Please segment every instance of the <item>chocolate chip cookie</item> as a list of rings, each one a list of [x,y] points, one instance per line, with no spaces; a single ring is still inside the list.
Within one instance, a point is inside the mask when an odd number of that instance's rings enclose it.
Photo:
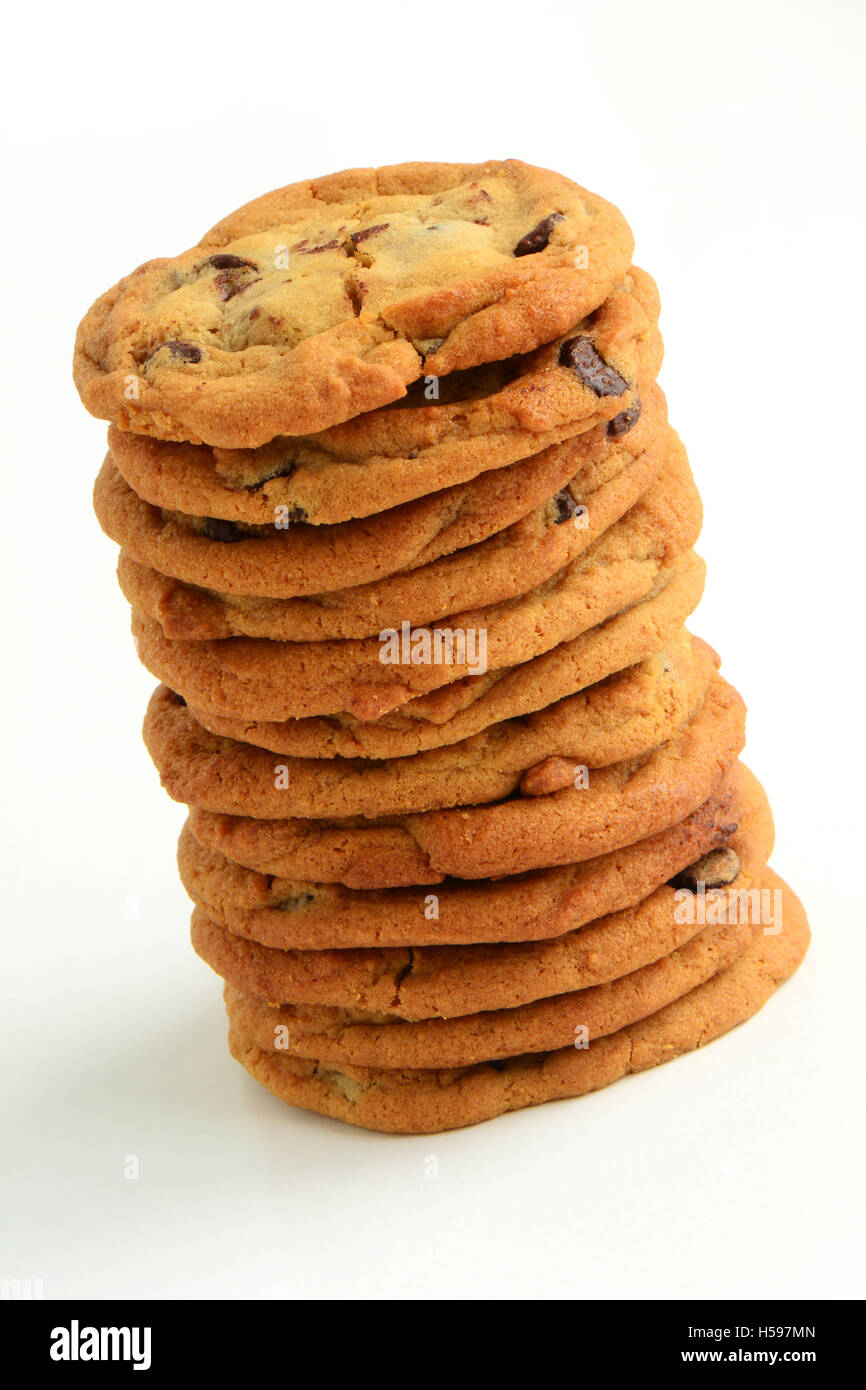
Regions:
[[[466,679],[408,701],[400,708],[370,723],[348,714],[269,721],[222,716],[193,705],[189,706],[198,723],[218,734],[298,757],[400,757],[458,742],[496,723],[533,712],[648,657],[675,638],[702,596],[705,574],[704,562],[690,551],[667,569],[647,597],[596,627],[528,662]]]
[[[683,730],[659,748],[636,759],[594,770],[585,785],[566,787],[543,796],[521,795],[495,803],[377,819],[312,820],[299,818],[262,819],[194,810],[188,823],[195,839],[238,863],[283,878],[344,883],[349,887],[376,888],[441,882],[447,877],[478,879],[497,877],[595,857],[656,833],[684,819],[708,799],[744,745],[745,706],[737,692],[717,675],[700,710]]]
[[[460,946],[484,942],[512,942],[505,973],[513,983],[518,959],[530,974],[553,969],[552,954],[536,945],[583,927],[592,919],[636,905],[717,847],[730,845],[747,820],[757,841],[756,855],[766,861],[772,849],[772,823],[762,788],[741,764],[735,764],[705,803],[681,822],[634,844],[580,863],[479,883],[444,880],[432,897],[426,888],[354,889],[257,873],[200,844],[186,824],[178,845],[180,877],[193,901],[213,921],[237,935],[280,949],[318,950],[410,945],[416,954],[421,947]],[[481,991],[478,970],[499,970],[502,954],[470,951],[474,987]],[[619,944],[628,951],[633,943],[630,928]],[[587,969],[596,958],[592,948],[581,957]],[[580,936],[581,949],[595,940],[592,932]],[[430,970],[416,973],[413,982],[432,979]]]
[[[209,734],[165,686],[157,688],[144,722],[144,738],[166,790],[175,799],[211,811],[262,818],[371,816],[376,818],[460,805],[475,806],[504,799],[521,789],[533,795],[571,785],[583,771],[640,756],[674,736],[700,710],[716,670],[717,656],[707,645],[685,635],[651,659],[552,705],[526,720],[508,721],[449,747],[395,760],[297,759],[276,760],[272,752]]]
[[[377,513],[502,468],[590,430],[603,438],[615,438],[636,424],[642,409],[641,383],[655,379],[663,351],[657,327],[658,297],[652,277],[633,267],[621,284],[595,312],[555,342],[531,354],[444,377],[423,377],[396,407],[369,412],[314,435],[282,436],[257,449],[225,449],[164,442],[111,427],[109,448],[122,475],[141,498],[162,508],[244,524],[272,525],[277,514],[294,524],[332,524]],[[574,357],[574,345],[588,339],[599,362],[616,373],[618,394],[596,390],[599,376]]]
[[[372,721],[413,697],[470,676],[525,662],[595,626],[644,597],[666,578],[665,570],[694,543],[700,529],[701,509],[684,451],[676,446],[644,498],[579,557],[531,592],[510,602],[448,616],[433,628],[413,628],[405,616],[399,628],[383,629],[378,638],[290,643],[249,638],[194,642],[166,639],[159,624],[136,609],[133,613],[133,630],[142,662],[154,675],[194,705],[224,715],[276,720],[347,711]]]
[[[453,1069],[382,1069],[315,1061],[261,1048],[245,1029],[230,1029],[229,1045],[234,1057],[262,1084],[289,1103],[360,1126],[395,1133],[433,1133],[477,1123],[515,1109],[587,1093],[705,1045],[755,1014],[800,964],[808,947],[810,933],[802,905],[787,885],[769,870],[764,870],[763,885],[784,895],[784,930],[776,935],[759,935],[735,962],[660,1010],[620,1030],[590,1042],[586,1049],[573,1046]]]
[[[561,176],[510,160],[476,165],[416,164],[353,170],[286,187],[258,199],[218,223],[194,248],[176,257],[146,262],[97,300],[78,330],[73,373],[84,403],[91,412],[138,434],[234,447],[260,446],[280,434],[311,433],[396,400],[423,373],[441,375],[527,351],[554,339],[602,302],[629,267],[634,242],[626,222],[614,207]]]
[[[618,451],[595,466],[587,466],[528,515],[476,545],[463,548],[423,566],[403,570],[372,582],[296,597],[251,596],[200,587],[204,580],[186,584],[134,559],[122,549],[117,573],[124,593],[134,607],[159,623],[166,637],[197,641],[246,636],[296,642],[373,637],[386,627],[398,628],[409,613],[415,626],[430,625],[460,609],[484,607],[521,597],[577,558],[639,501],[659,474],[666,458],[667,432],[661,432],[637,453]],[[302,577],[286,573],[279,554],[273,568],[257,563],[256,542],[248,542],[254,556],[238,557],[238,565],[219,567],[237,589],[305,589],[327,582],[327,568],[307,569]],[[143,527],[132,532],[134,550],[140,553]],[[185,537],[178,549],[186,551]]]

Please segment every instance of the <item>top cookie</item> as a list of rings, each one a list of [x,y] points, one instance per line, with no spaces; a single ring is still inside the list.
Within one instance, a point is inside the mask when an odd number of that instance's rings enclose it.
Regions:
[[[285,187],[257,199],[216,225],[196,247],[176,257],[147,262],[98,299],[78,328],[73,375],[89,411],[137,433],[228,448],[256,447],[281,434],[310,434],[399,399],[421,374],[436,376],[521,353],[553,340],[601,303],[630,265],[632,234],[618,209],[559,175],[512,160],[477,165],[418,163],[354,170]]]

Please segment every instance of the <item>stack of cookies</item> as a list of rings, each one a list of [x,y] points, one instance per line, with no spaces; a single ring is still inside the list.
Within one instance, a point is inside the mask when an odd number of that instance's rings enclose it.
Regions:
[[[632,233],[616,208],[554,173],[509,161],[479,165],[415,164],[352,171],[280,189],[229,215],[183,255],[146,263],[98,300],[78,330],[75,377],[86,407],[112,424],[94,499],[101,526],[121,546],[119,570],[141,661],[160,680],[145,717],[145,740],[169,795],[190,808],[178,851],[196,951],[224,980],[231,1052],[256,1079],[289,1103],[377,1130],[432,1133],[593,1089],[702,1045],[754,1013],[803,958],[809,934],[800,903],[767,866],[774,832],[765,793],[743,765],[744,702],[719,673],[716,653],[685,627],[703,592],[700,498],[656,380],[662,354],[655,283],[632,263]]]

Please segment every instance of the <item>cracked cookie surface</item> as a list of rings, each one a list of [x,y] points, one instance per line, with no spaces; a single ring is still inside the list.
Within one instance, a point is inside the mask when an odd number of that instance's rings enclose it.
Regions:
[[[647,274],[633,266],[619,287],[575,330],[623,380],[622,394],[598,395],[576,368],[559,359],[568,337],[527,355],[438,378],[422,379],[394,407],[368,412],[312,436],[279,437],[256,449],[228,449],[158,441],[111,426],[108,445],[124,478],[143,499],[160,507],[242,523],[272,524],[278,506],[294,521],[323,525],[369,516],[503,467],[589,430],[614,439],[635,424],[641,409],[639,381],[654,381],[662,358],[656,287]]]
[[[563,177],[513,160],[475,165],[413,164],[354,170],[288,186],[251,202],[212,228],[197,246],[177,257],[146,262],[98,300],[79,327],[74,378],[88,410],[142,435],[236,447],[259,446],[281,434],[308,434],[399,399],[410,383],[426,372],[438,376],[530,350],[554,339],[601,303],[628,268],[634,244],[618,209]]]

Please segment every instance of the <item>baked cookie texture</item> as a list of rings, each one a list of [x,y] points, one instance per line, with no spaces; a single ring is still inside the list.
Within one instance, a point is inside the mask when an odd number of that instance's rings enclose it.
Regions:
[[[666,585],[674,563],[690,549],[700,530],[701,512],[699,498],[683,451],[674,445],[660,474],[635,506],[575,559],[520,596],[501,603],[445,615],[432,630],[470,634],[473,642],[484,640],[484,672],[475,671],[469,636],[440,661],[383,661],[382,631],[398,632],[407,618],[394,625],[395,612],[387,609],[379,636],[330,638],[326,620],[316,621],[317,615],[331,611],[312,604],[310,639],[299,642],[240,637],[217,640],[168,639],[160,623],[140,609],[133,609],[133,628],[142,662],[152,673],[192,703],[232,717],[245,713],[259,719],[276,720],[347,711],[371,721],[413,698],[469,676],[521,664],[583,633]],[[415,573],[411,584],[423,586],[423,573]]]
[[[656,379],[662,359],[657,286],[632,260],[632,234],[617,208],[560,175],[510,160],[352,170],[276,190],[221,220],[188,253],[143,264],[97,301],[78,328],[73,374],[86,407],[111,425],[93,500],[101,526],[120,547],[118,570],[141,662],[161,681],[147,708],[143,735],[167,793],[189,809],[177,850],[181,880],[192,901],[192,946],[223,980],[231,1053],[256,1080],[291,1105],[384,1133],[435,1133],[557,1098],[575,1097],[699,1047],[750,1017],[803,960],[810,934],[801,903],[769,866],[774,828],[765,790],[742,762],[746,709],[711,647],[685,628],[703,593],[700,496]]]
[[[688,817],[656,835],[583,862],[482,882],[446,880],[437,888],[437,916],[425,913],[426,892],[412,885],[376,890],[287,878],[246,868],[196,838],[190,820],[182,829],[177,856],[182,881],[192,900],[214,921],[236,934],[282,949],[339,950],[361,946],[410,946],[417,964],[421,947],[462,946],[473,966],[468,976],[475,994],[480,996],[482,962],[489,969],[493,956],[481,948],[486,942],[513,942],[512,951],[495,953],[510,987],[514,984],[513,962],[519,959],[532,974],[547,973],[563,948],[570,953],[573,943],[566,935],[608,913],[639,904],[657,888],[724,844],[743,814],[753,815],[756,800],[760,800],[767,858],[772,850],[772,827],[760,787],[738,762],[706,802]],[[594,931],[584,931],[579,942],[591,957]],[[631,930],[624,933],[623,947],[631,950]],[[538,948],[538,941],[552,941],[550,950]]]
[[[388,512],[371,522],[350,522],[331,528],[300,526],[284,537],[271,526],[250,535],[229,523],[199,522],[199,518],[160,515],[140,502],[107,459],[97,480],[93,501],[106,532],[122,545],[120,579],[132,603],[138,595],[171,636],[261,635],[290,641],[320,634],[336,636],[367,635],[383,623],[387,614],[416,613],[415,623],[431,621],[468,604],[467,585],[479,604],[522,594],[576,557],[641,498],[675,446],[656,399],[630,432],[599,453],[584,442],[555,446],[529,463],[537,469],[537,484],[530,475],[510,501],[516,515],[466,515],[466,496],[441,498],[436,518],[430,505],[424,518],[417,503],[395,509],[399,516],[390,527]],[[337,616],[316,622],[304,615],[311,611]],[[574,525],[575,509],[582,507],[585,524]],[[287,601],[316,596],[316,604]],[[429,520],[429,540],[418,524]]]
[[[153,504],[193,514],[271,525],[275,506],[285,506],[296,520],[320,526],[372,515],[495,470],[592,429],[615,438],[640,412],[640,379],[656,377],[662,357],[657,289],[649,276],[633,267],[613,294],[561,339],[534,352],[442,377],[428,376],[409,388],[399,406],[370,412],[315,434],[280,436],[257,448],[223,448],[161,442],[112,426],[107,439],[120,472],[140,496]],[[579,349],[587,361],[576,365],[567,359]]]
[[[809,930],[802,904],[782,880],[767,869],[765,881],[784,896],[787,931],[775,936],[758,936],[738,959],[666,1006],[610,1034],[599,1036],[585,1048],[572,1046],[481,1063],[465,1068],[385,1069],[312,1061],[281,1051],[262,1050],[243,1026],[230,1026],[229,1045],[233,1056],[264,1086],[286,1102],[366,1128],[393,1133],[433,1133],[474,1124],[510,1111],[552,1100],[577,1097],[700,1048],[752,1017],[799,966],[809,945]]]
[[[308,434],[399,399],[421,374],[438,376],[527,352],[554,339],[602,302],[629,266],[634,240],[619,210],[561,176],[513,161],[475,165],[413,164],[352,171],[278,189],[220,221],[191,251],[145,263],[97,300],[80,326],[75,349],[75,380],[87,409],[136,433],[234,447],[260,446],[279,434]]]

